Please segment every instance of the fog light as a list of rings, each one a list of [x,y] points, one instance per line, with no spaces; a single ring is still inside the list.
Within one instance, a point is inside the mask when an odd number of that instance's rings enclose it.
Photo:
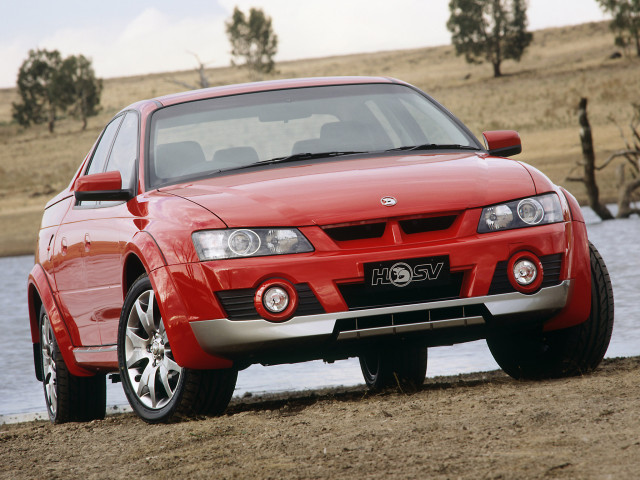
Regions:
[[[273,313],[280,313],[285,310],[289,303],[289,295],[282,287],[276,286],[267,289],[263,295],[262,302],[267,310]]]
[[[537,269],[534,263],[527,259],[522,259],[514,264],[513,270],[513,274],[516,281],[518,283],[521,285],[530,285],[537,277]]]
[[[298,296],[297,291],[293,285],[284,279],[270,279],[263,283],[257,290],[254,299],[254,306],[261,317],[267,320],[277,322],[285,321],[292,317],[296,310],[298,305]]]
[[[543,279],[543,267],[541,262],[535,254],[525,251],[514,254],[508,262],[507,269],[509,281],[513,288],[523,293],[534,293],[541,287]]]

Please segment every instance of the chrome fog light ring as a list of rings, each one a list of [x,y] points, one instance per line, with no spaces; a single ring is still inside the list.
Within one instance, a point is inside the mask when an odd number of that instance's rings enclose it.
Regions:
[[[543,266],[538,256],[531,252],[527,251],[520,251],[515,254],[509,259],[507,267],[507,276],[512,287],[516,290],[523,293],[534,293],[540,289],[544,276],[544,271]]]

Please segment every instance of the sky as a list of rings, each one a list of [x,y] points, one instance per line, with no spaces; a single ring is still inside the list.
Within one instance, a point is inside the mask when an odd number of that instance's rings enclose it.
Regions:
[[[142,0],[30,0],[26,1],[0,0],[4,4],[0,21],[0,88],[15,86],[18,69],[31,48],[58,49],[63,55],[82,54],[92,59],[98,77],[106,78],[191,69],[198,66],[194,54],[209,67],[230,65],[230,46],[226,36],[224,22],[230,17],[235,6],[246,12],[252,7],[262,8],[273,20],[273,27],[279,39],[277,61],[449,44],[451,39],[445,25],[449,15],[448,0]],[[530,30],[604,20],[605,16],[595,0],[529,0],[528,16]]]

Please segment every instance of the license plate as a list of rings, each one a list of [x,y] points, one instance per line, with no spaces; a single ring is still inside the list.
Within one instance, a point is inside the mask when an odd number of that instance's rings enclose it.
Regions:
[[[383,288],[424,287],[447,284],[450,279],[450,265],[449,256],[443,256],[429,257],[364,264],[365,282],[373,288]]]

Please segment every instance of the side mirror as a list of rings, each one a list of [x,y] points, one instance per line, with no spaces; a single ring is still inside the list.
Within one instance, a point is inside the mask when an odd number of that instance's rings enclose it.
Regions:
[[[508,130],[503,130],[499,131],[489,131],[483,132],[486,147],[490,154],[496,156],[507,157],[521,153],[522,151],[521,139],[516,131]]]
[[[119,171],[110,171],[108,172],[98,173],[79,177],[75,183],[74,190],[74,194],[77,201],[127,201],[133,197],[132,191],[126,189],[122,189],[122,178]]]

